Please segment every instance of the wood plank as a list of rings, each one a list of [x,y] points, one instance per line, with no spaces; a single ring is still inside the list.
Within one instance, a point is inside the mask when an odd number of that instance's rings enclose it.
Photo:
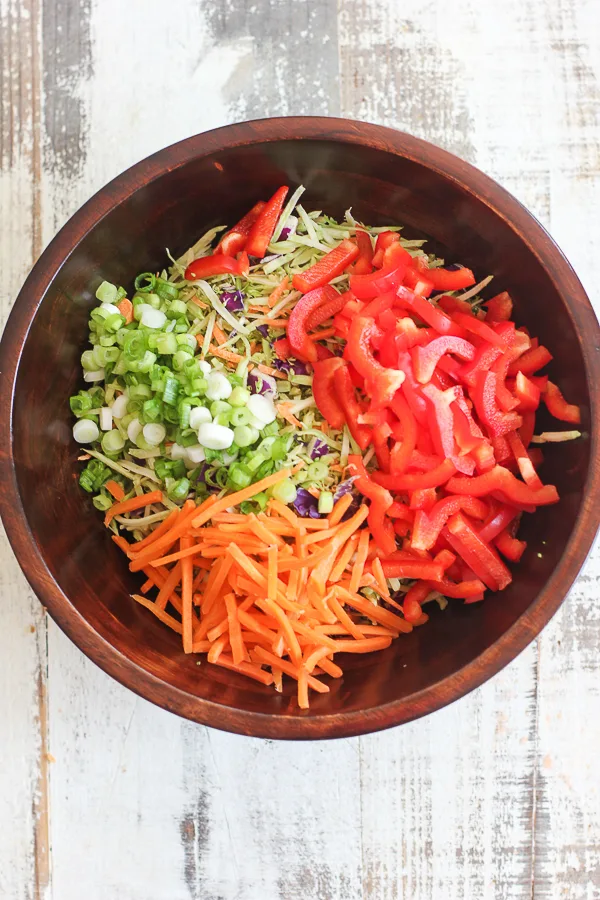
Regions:
[[[46,615],[24,579],[2,530],[0,545],[0,588],[3,622],[0,632],[0,717],[3,738],[0,744],[0,832],[2,836],[0,855],[0,896],[15,899],[46,896],[50,881],[46,691]],[[0,326],[4,323],[24,278],[40,250],[40,114],[39,9],[35,0],[21,3],[9,0],[0,1],[0,209],[2,241],[0,245]]]

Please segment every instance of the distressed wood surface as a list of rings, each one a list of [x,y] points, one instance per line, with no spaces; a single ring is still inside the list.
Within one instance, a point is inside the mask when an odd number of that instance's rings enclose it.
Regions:
[[[316,744],[280,744],[223,734],[184,722],[132,695],[97,669],[45,617],[4,542],[0,574],[0,896],[4,900],[353,900],[593,900],[600,897],[600,800],[597,756],[600,748],[600,558],[593,556],[566,603],[538,642],[484,688],[428,719],[375,736]],[[445,146],[495,177],[532,209],[560,242],[596,303],[600,278],[600,10],[597,0],[453,0],[406,4],[391,0],[104,0],[0,0],[0,309],[5,317],[30,265],[64,220],[105,181],[147,154],[189,134],[243,118],[282,114],[340,114],[396,126]]]

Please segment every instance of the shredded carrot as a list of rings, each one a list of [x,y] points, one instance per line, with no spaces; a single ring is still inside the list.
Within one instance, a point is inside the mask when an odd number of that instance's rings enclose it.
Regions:
[[[229,639],[231,647],[233,661],[237,665],[244,661],[249,661],[246,648],[242,638],[240,622],[238,616],[238,610],[235,598],[233,594],[227,593],[224,598],[227,611],[227,617],[229,629]]]
[[[280,471],[268,476],[244,489],[217,500],[211,507],[205,510],[199,515],[194,518],[191,523],[192,527],[197,528],[204,524],[216,513],[224,510],[232,506],[238,505],[243,502],[250,499],[258,493],[262,492],[292,475],[294,470],[286,469]]]
[[[229,669],[251,678],[267,686],[273,683],[273,676],[258,665],[243,661],[243,662],[236,664],[230,655],[219,653],[216,659],[210,660],[215,664]]]
[[[330,526],[334,526],[340,522],[344,514],[353,502],[352,494],[348,493],[343,495],[336,503],[332,511],[329,515]]]
[[[287,373],[282,372],[277,369],[261,364],[257,365],[258,370],[264,374],[267,374],[280,379],[287,380],[288,376]]]
[[[113,498],[118,502],[122,501],[125,496],[125,492],[122,486],[117,482],[111,479],[110,479],[104,485]]]
[[[279,300],[283,295],[288,288],[289,284],[289,277],[286,275],[275,288],[268,297],[268,304],[270,308],[274,307]]]
[[[122,298],[116,305],[120,313],[125,319],[125,325],[130,325],[133,321],[133,305],[131,301],[127,298]]]
[[[350,583],[350,591],[356,593],[359,588],[369,550],[369,535],[368,531],[363,531],[359,539],[356,560],[353,567]]]
[[[130,512],[151,504],[162,502],[162,491],[156,490],[132,498],[128,500],[116,503],[106,512],[105,517],[104,524],[108,526],[115,515],[119,515],[125,512]]]
[[[193,570],[192,560],[189,555],[181,559],[181,585],[183,644],[184,653],[188,653],[192,652],[192,625],[193,607],[192,592]],[[180,540],[182,553],[190,549],[190,542],[192,539],[186,536],[182,536]]]
[[[277,404],[276,408],[280,417],[296,427],[302,428],[302,424],[292,412],[293,407],[293,403],[289,402],[284,402]]]
[[[219,344],[223,344],[227,342],[227,337],[220,327],[215,323],[213,327],[213,334]]]
[[[132,594],[132,598],[139,603],[152,611],[157,618],[176,632],[182,635],[182,626],[178,621],[161,609],[157,607],[155,603],[142,595]]]
[[[323,329],[319,332],[314,332],[308,335],[308,339],[312,341],[324,340],[325,339],[334,336],[336,333],[336,329],[333,327],[328,327],[330,328]]]

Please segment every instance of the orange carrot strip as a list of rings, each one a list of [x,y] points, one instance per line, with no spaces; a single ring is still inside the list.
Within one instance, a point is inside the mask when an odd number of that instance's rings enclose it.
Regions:
[[[342,677],[343,671],[338,665],[328,658],[322,658],[319,664],[321,669],[327,674],[335,678]]]
[[[153,559],[159,557],[164,549],[171,546],[184,534],[188,532],[192,520],[201,510],[204,513],[209,509],[214,506],[217,501],[215,496],[211,495],[207,500],[202,503],[200,507],[190,508],[189,512],[180,515],[171,528],[146,549],[141,553],[139,553],[130,565],[131,571],[137,571]]]
[[[398,631],[382,625],[361,624],[360,629],[363,635],[386,635],[392,637],[398,637]],[[347,633],[347,629],[339,623],[335,625],[319,624],[314,626],[315,631],[330,635],[343,635]]]
[[[289,284],[289,277],[286,275],[274,289],[268,297],[268,300],[267,300],[269,307],[275,306],[278,301],[284,293],[288,288]]]
[[[155,586],[160,589],[168,576],[169,572],[166,568],[160,566],[160,569],[156,570],[149,568],[144,569],[144,574],[146,575],[148,580],[142,588],[142,593],[147,593],[148,588],[144,589],[145,585]]]
[[[277,572],[278,552],[276,546],[268,548],[268,565],[267,588],[267,596],[270,601],[275,602],[277,597],[277,581],[278,583]]]
[[[217,340],[219,344],[223,344],[227,342],[227,337],[220,327],[216,323],[213,327],[213,335]]]
[[[350,562],[351,558],[355,552],[359,541],[359,535],[355,534],[350,537],[350,538],[342,550],[331,571],[329,581],[334,583],[340,580],[346,568]]]
[[[314,332],[308,335],[308,339],[314,342],[315,341],[323,340],[327,338],[331,337],[336,334],[336,330],[334,327],[330,327],[321,330],[321,331]]]
[[[202,546],[199,544],[192,544],[193,538],[186,538],[186,546],[174,553],[155,559],[150,562],[150,566],[155,567],[168,565],[179,560],[187,559],[202,552]]]
[[[282,670],[272,665],[271,669],[273,678],[273,684],[274,688],[277,692],[281,693],[283,689],[282,676]]]
[[[256,615],[251,614],[240,609],[238,609],[238,617],[241,624],[251,631],[258,635],[265,637],[271,644],[275,641],[277,636],[275,632],[261,624],[257,619]]]
[[[266,590],[268,586],[268,577],[263,566],[259,563],[252,561],[237,545],[232,543],[229,548],[229,552],[236,562],[249,576],[253,580],[259,585]],[[277,603],[286,610],[294,612],[302,612],[302,607],[288,600],[285,595],[286,585],[278,579],[277,584]]]
[[[375,557],[372,561],[371,566],[372,571],[382,596],[389,600],[391,599],[387,583],[379,557]]]
[[[181,563],[179,563],[170,570],[169,575],[160,590],[156,600],[157,607],[164,609],[169,601],[171,596],[180,582],[182,577],[181,568]]]
[[[114,516],[120,514],[138,509],[150,504],[162,502],[162,491],[155,490],[119,503],[119,502],[112,505],[105,515],[104,524],[109,525]]]
[[[122,501],[125,495],[125,492],[122,486],[117,482],[111,479],[110,479],[104,485],[114,499],[119,502]]]
[[[341,520],[344,514],[353,502],[352,494],[348,493],[342,496],[335,504],[332,511],[329,515],[329,519],[331,526],[338,524]]]
[[[237,665],[232,658],[226,654],[220,653],[217,659],[213,660],[214,664],[221,666],[255,680],[267,686],[273,683],[273,677],[269,672],[265,671],[258,665],[243,661]]]
[[[249,661],[249,659],[245,645],[242,638],[240,622],[238,618],[238,609],[234,594],[228,593],[224,598],[227,611],[227,615],[229,628],[229,638],[232,654],[233,661],[237,665],[244,661]]]
[[[355,653],[365,653],[385,649],[391,645],[392,638],[383,636],[381,637],[373,637],[362,640],[341,640],[337,641],[337,645],[338,652]]]
[[[192,630],[193,603],[192,596],[193,568],[191,557],[187,556],[181,560],[181,585],[183,641],[183,650],[186,654],[192,652],[192,645],[193,641]],[[190,537],[182,536],[180,540],[180,544],[183,552],[187,550],[191,541]]]
[[[308,638],[314,645],[327,647],[331,652],[335,652],[337,648],[336,645],[336,641],[325,635],[314,630],[308,626],[298,621],[292,621],[291,624],[293,629],[302,636]]]
[[[368,555],[370,535],[368,531],[364,530],[360,535],[355,563],[352,570],[349,590],[354,593],[358,591],[363,573],[366,560]]]
[[[288,318],[277,318],[273,319],[269,318],[268,321],[268,326],[272,328],[279,329],[287,329],[288,323]]]
[[[211,642],[207,640],[203,640],[201,641],[195,641],[192,645],[192,653],[207,653],[211,646]]]
[[[345,604],[351,606],[371,619],[375,621],[388,626],[399,632],[409,633],[412,629],[411,625],[403,619],[396,615],[345,589],[339,586],[336,589],[339,598],[343,600]]]
[[[335,537],[331,539],[329,548],[325,551],[326,555],[311,572],[307,587],[310,596],[315,594],[324,596],[328,579],[338,553],[350,536],[357,530],[368,515],[368,507],[364,504],[347,522],[343,523]]]
[[[301,667],[298,674],[298,706],[302,709],[309,709],[308,688],[308,673],[304,667]]]
[[[326,647],[322,646],[316,648],[306,656],[303,662],[303,668],[305,668],[308,674],[312,673],[316,665],[320,663],[322,659],[331,654],[332,651]]]
[[[328,540],[336,535],[341,526],[339,525],[332,528],[321,530],[309,535],[302,537],[302,544],[305,546],[322,541]]]
[[[116,305],[120,313],[125,319],[125,325],[131,324],[133,321],[133,304],[128,298],[124,297],[119,301]]]
[[[287,594],[288,598],[292,601],[296,600],[298,596],[298,588],[299,572],[296,570],[290,571],[289,576]]]
[[[157,618],[166,625],[179,634],[182,634],[182,626],[177,620],[156,606],[156,604],[144,596],[136,594],[131,594],[132,598],[137,602],[144,606],[148,609],[152,611]]]
[[[228,635],[223,635],[214,642],[208,652],[208,656],[207,657],[209,662],[215,663],[218,659],[221,653],[225,648],[229,642]]]
[[[220,564],[217,564],[212,571],[204,593],[203,601],[201,607],[203,614],[207,614],[212,607],[226,579],[233,564],[233,558],[229,553]]]
[[[270,376],[281,379],[286,380],[288,377],[287,373],[282,372],[277,369],[261,364],[257,365],[258,370],[264,374],[272,375]]]
[[[152,579],[148,578],[143,584],[140,589],[140,592],[145,595],[154,586],[155,586],[154,582]]]
[[[360,626],[355,623],[347,613],[332,592],[327,598],[329,606],[340,622],[355,639],[360,640],[366,638]]]
[[[133,545],[120,535],[112,535],[112,539],[115,544],[131,559],[133,554]]]
[[[292,475],[293,470],[287,469],[283,469],[264,478],[246,488],[222,498],[218,500],[210,507],[194,518],[191,523],[192,527],[197,528],[202,525],[214,515],[227,509],[232,506],[238,505],[244,501],[250,499],[257,494],[276,484]]]
[[[283,660],[266,650],[260,647],[256,647],[253,652],[254,656],[263,663],[276,667],[297,680],[300,671],[300,667]],[[321,693],[329,692],[329,687],[311,676],[308,676],[308,686]]]
[[[253,533],[261,540],[268,545],[275,544],[279,546],[284,546],[285,544],[281,537],[273,532],[269,526],[258,520],[256,516],[252,513],[247,517],[248,521],[248,526]]]
[[[278,622],[281,628],[286,641],[288,650],[293,662],[297,664],[301,661],[302,655],[298,640],[287,615],[278,605],[267,598],[257,598],[255,602],[256,606],[266,612],[271,613]]]
[[[148,535],[143,539],[135,544],[135,551],[139,552],[167,532],[172,526],[180,515],[180,509],[173,509],[167,518],[166,518]],[[185,501],[188,502],[194,506],[193,501]],[[184,506],[181,511],[185,511],[185,503]]]

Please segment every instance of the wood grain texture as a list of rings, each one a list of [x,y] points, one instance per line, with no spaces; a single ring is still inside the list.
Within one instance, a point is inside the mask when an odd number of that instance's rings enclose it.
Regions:
[[[596,759],[600,738],[598,582],[600,559],[593,556],[565,606],[538,642],[489,684],[439,714],[388,733],[321,745],[281,745],[212,732],[179,720],[128,693],[96,668],[51,624],[49,692],[50,811],[54,888],[44,888],[44,864],[36,860],[36,792],[44,781],[38,683],[45,672],[45,619],[5,546],[0,594],[4,617],[0,640],[0,834],[0,896],[10,898],[153,900],[296,900],[397,900],[596,900],[600,895],[600,807]],[[2,277],[0,295],[6,311],[40,246],[92,191],[137,159],[193,132],[248,116],[335,112],[406,128],[467,158],[509,187],[552,231],[597,299],[600,183],[600,33],[597,0],[506,0],[502,4],[437,0],[408,7],[393,0],[347,0],[322,2],[246,0],[170,0],[168,16],[160,0],[98,0],[90,6],[45,0],[44,22],[28,4],[0,0]],[[44,52],[44,115],[31,99]],[[158,41],[163,52],[157,61],[149,49]]]

